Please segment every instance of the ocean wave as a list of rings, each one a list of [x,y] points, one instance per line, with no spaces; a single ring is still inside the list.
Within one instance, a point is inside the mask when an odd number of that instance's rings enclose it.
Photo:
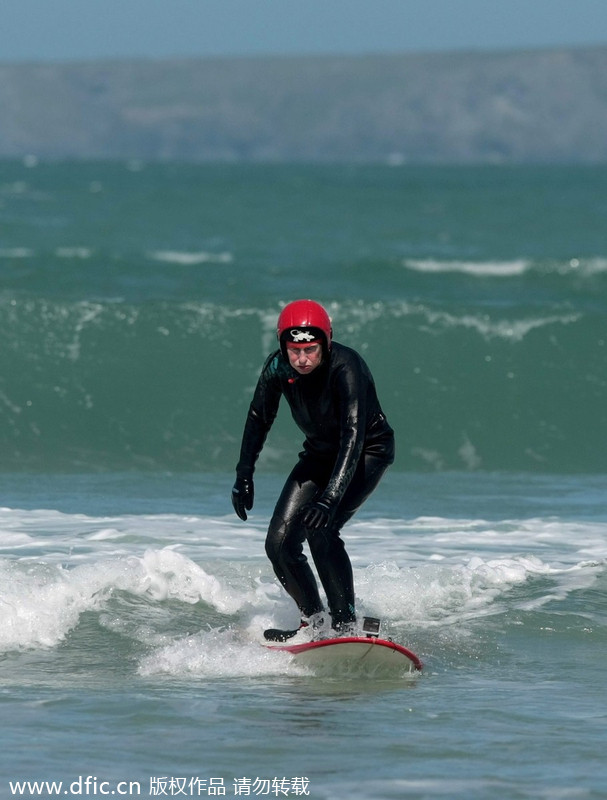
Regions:
[[[414,271],[431,274],[440,273],[460,273],[480,277],[505,277],[520,276],[529,270],[532,265],[530,261],[523,259],[502,262],[496,261],[477,262],[456,260],[414,259],[407,258],[403,262],[403,266]]]
[[[277,309],[269,305],[234,305],[190,300],[182,302],[152,301],[141,303],[40,298],[6,292],[0,295],[0,321],[6,334],[0,361],[0,411],[2,418],[0,462],[5,468],[94,469],[162,468],[194,470],[232,467],[248,400],[263,361],[276,345],[275,324]],[[366,357],[381,388],[382,401],[400,438],[399,461],[434,469],[545,469],[594,471],[604,460],[599,434],[581,425],[573,409],[601,425],[607,383],[604,376],[605,331],[601,313],[567,307],[500,309],[443,308],[438,304],[397,299],[389,302],[334,301],[327,304],[337,340],[352,345]],[[286,425],[279,422],[264,456],[274,453],[279,464],[292,449]],[[478,402],[484,396],[493,398],[490,404]]]
[[[141,675],[168,674],[175,676],[234,677],[289,673],[289,662],[263,651],[261,632],[269,626],[289,627],[297,622],[296,608],[280,587],[262,550],[267,515],[243,525],[231,515],[152,514],[95,516],[41,509],[29,510],[0,508],[0,578],[4,587],[0,604],[0,651],[43,650],[63,646],[91,648],[91,642],[104,643],[108,634],[119,637],[125,658],[136,660]],[[458,652],[478,648],[478,629],[503,628],[513,616],[529,622],[530,634],[539,624],[550,625],[555,613],[576,616],[581,624],[604,628],[604,594],[600,591],[607,575],[606,524],[601,521],[566,520],[555,517],[486,520],[481,518],[405,517],[354,519],[345,533],[352,553],[358,613],[382,619],[382,633],[416,650],[440,641],[441,651]]]
[[[429,275],[449,274],[480,278],[496,278],[500,279],[515,278],[527,275],[546,276],[554,275],[568,277],[592,277],[607,272],[607,259],[602,255],[592,257],[575,257],[561,260],[555,259],[528,259],[522,258],[504,261],[484,260],[475,261],[454,259],[410,258],[403,259],[402,266],[411,271]]]
[[[261,649],[263,628],[295,624],[293,605],[264,568],[265,580],[260,581],[258,564],[239,563],[244,555],[233,552],[230,562],[207,562],[203,567],[170,545],[136,555],[132,546],[129,553],[109,559],[90,556],[86,562],[69,568],[42,560],[0,560],[0,576],[3,582],[3,600],[0,606],[0,652],[56,648],[76,632],[87,616],[95,619],[94,636],[102,636],[106,630],[145,650],[139,661],[139,674],[197,675],[207,677],[234,677],[285,673],[289,664]],[[555,607],[570,608],[570,597],[593,592],[598,577],[605,575],[604,563],[587,562],[564,568],[547,563],[535,555],[503,555],[499,557],[476,555],[469,559],[439,560],[408,566],[386,561],[354,568],[358,613],[381,618],[383,634],[413,647],[422,633],[427,645],[439,635],[442,645],[454,649],[465,645],[480,620],[495,619],[500,621],[513,613],[548,613]]]
[[[56,249],[55,251],[55,255],[60,258],[85,260],[91,258],[93,254],[93,249],[85,246],[64,246]]]
[[[576,258],[572,259],[568,262],[567,269],[568,272],[580,272],[583,274],[591,275],[600,274],[607,272],[607,258],[603,257],[596,257],[594,258]]]
[[[0,259],[26,259],[34,256],[34,251],[28,247],[22,246],[22,247],[0,248]]]
[[[149,257],[156,261],[180,265],[189,266],[208,263],[215,264],[231,264],[234,258],[231,252],[221,252],[217,253],[204,251],[191,252],[183,251],[174,251],[164,250],[149,253]]]
[[[458,313],[437,309],[427,304],[403,301],[377,302],[368,304],[345,302],[328,304],[328,311],[339,320],[340,337],[354,335],[367,326],[406,319],[420,331],[436,336],[458,329],[474,331],[486,341],[497,339],[519,343],[532,331],[549,326],[574,324],[583,318],[581,313],[568,311],[560,314],[536,312],[532,317],[527,310],[521,310],[521,318],[501,318],[496,314],[462,312]],[[274,315],[269,315],[273,334]],[[421,321],[416,325],[416,317]]]
[[[496,338],[514,342],[521,342],[530,332],[547,326],[568,325],[578,322],[582,315],[577,313],[569,313],[557,315],[550,315],[526,319],[510,320],[504,319],[496,320],[487,314],[479,315],[469,314],[457,315],[450,313],[423,308],[419,310],[431,325],[424,329],[433,335],[438,335],[442,330],[460,328],[473,330],[479,334],[487,341]]]
[[[173,600],[190,605],[203,601],[223,615],[231,613],[242,603],[238,593],[228,592],[217,579],[186,557],[169,548],[158,550],[147,550],[140,558],[134,555],[80,564],[68,569],[62,565],[30,560],[20,562],[0,560],[0,575],[3,587],[3,599],[0,605],[0,650],[5,652],[17,649],[57,646],[76,627],[85,612],[94,611],[99,614],[106,610],[114,593],[121,592],[132,597],[146,598],[149,602],[158,603]],[[111,628],[113,624],[110,619],[106,624]]]

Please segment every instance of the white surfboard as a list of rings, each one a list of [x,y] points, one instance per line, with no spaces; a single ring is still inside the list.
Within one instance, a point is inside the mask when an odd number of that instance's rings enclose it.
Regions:
[[[289,653],[296,658],[297,662],[311,668],[316,672],[341,675],[345,674],[394,675],[422,671],[423,664],[416,654],[407,648],[390,640],[373,637],[364,637],[354,636],[328,639],[296,644],[278,644],[266,645],[271,649]]]

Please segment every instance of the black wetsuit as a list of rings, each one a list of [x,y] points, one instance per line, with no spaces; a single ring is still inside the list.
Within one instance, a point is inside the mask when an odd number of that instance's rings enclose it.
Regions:
[[[334,627],[355,619],[355,606],[351,564],[340,535],[340,530],[375,488],[386,469],[394,461],[394,435],[379,404],[372,376],[365,362],[356,351],[334,342],[328,357],[309,375],[299,375],[279,350],[268,358],[262,370],[247,417],[237,471],[238,477],[251,479],[255,464],[277,412],[281,395],[286,398],[295,421],[305,435],[303,450],[280,495],[270,523],[266,541],[266,550],[279,581],[296,602],[303,616],[310,616],[323,608],[314,576],[303,552],[303,542],[307,539],[316,568],[326,594]],[[312,531],[301,523],[301,511],[306,505],[319,499],[333,510],[330,527]]]

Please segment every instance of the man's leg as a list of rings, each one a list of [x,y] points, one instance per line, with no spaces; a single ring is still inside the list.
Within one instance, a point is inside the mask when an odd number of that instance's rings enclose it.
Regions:
[[[308,539],[311,552],[318,574],[327,597],[333,627],[337,629],[341,626],[355,620],[355,600],[353,578],[351,563],[340,535],[341,529],[376,488],[389,464],[385,459],[381,459],[366,453],[361,459],[351,482],[338,508],[331,529],[322,529],[310,533]]]
[[[287,592],[294,600],[303,616],[308,617],[322,610],[323,606],[315,577],[303,551],[303,544],[309,531],[302,526],[299,517],[301,509],[317,495],[320,487],[312,477],[305,463],[300,461],[288,477],[277,503],[269,526],[265,548],[278,579]]]

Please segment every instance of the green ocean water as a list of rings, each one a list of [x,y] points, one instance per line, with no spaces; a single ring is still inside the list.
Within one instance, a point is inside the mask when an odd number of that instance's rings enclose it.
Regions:
[[[502,167],[272,166],[115,163],[0,162],[0,798],[104,795],[154,797],[246,794],[321,800],[602,798],[607,784],[605,683],[607,524],[606,499],[607,167]],[[392,680],[316,675],[259,645],[263,627],[295,624],[295,609],[275,581],[264,551],[264,534],[284,475],[302,440],[283,409],[256,470],[256,504],[246,524],[233,515],[229,498],[246,410],[262,362],[275,345],[274,326],[281,305],[302,295],[318,299],[330,309],[336,338],[365,354],[397,439],[397,463],[343,533],[353,563],[358,614],[381,617],[384,633],[414,650],[425,662],[422,674]]]
[[[237,433],[261,362],[274,344],[273,326],[282,304],[299,296],[312,296],[330,307],[336,339],[360,349],[372,366],[388,416],[399,433],[398,469],[459,469],[606,472],[604,440],[607,429],[607,350],[605,341],[607,302],[607,173],[604,167],[511,167],[451,168],[206,166],[85,163],[26,166],[18,163],[0,164],[0,315],[4,342],[0,354],[1,469],[9,470],[132,469],[223,470],[234,465]],[[278,426],[268,454],[282,468],[293,436],[288,425]]]

